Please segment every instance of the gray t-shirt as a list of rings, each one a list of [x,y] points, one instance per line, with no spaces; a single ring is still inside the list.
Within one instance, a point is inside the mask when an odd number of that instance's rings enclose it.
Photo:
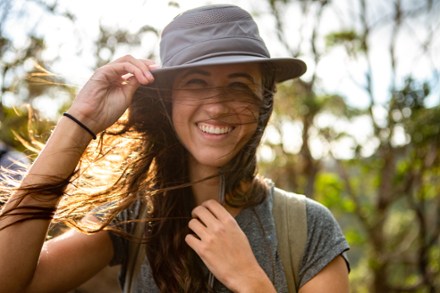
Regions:
[[[10,177],[17,180],[21,180],[21,176],[20,172],[25,171],[25,169],[30,163],[29,159],[22,153],[12,149],[8,148],[0,142],[0,180],[4,180],[6,178]],[[11,172],[4,172],[3,169],[9,170]]]
[[[338,224],[329,210],[317,202],[307,198],[306,202],[307,222],[307,240],[304,255],[299,274],[300,287],[312,278],[337,256],[343,254],[349,247]],[[283,267],[278,254],[278,248],[275,225],[272,213],[272,196],[268,196],[265,201],[256,206],[244,209],[236,216],[236,221],[248,238],[256,258],[260,265],[272,281],[278,292],[287,292],[287,285]],[[115,253],[111,264],[122,264],[120,279],[122,287],[125,277],[125,267],[127,260],[128,240],[111,233]],[[147,257],[145,257],[140,269],[141,278],[134,292],[159,292],[153,278]],[[117,220],[122,222],[136,217],[139,209],[139,204],[135,204],[132,208],[121,212]],[[214,284],[215,292],[231,292],[217,280]],[[133,224],[128,224],[123,227],[128,232],[133,231]]]

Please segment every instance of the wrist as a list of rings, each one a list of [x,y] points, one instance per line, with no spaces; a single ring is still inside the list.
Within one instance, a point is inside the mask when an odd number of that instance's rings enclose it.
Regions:
[[[54,130],[53,134],[51,136],[52,139],[56,140],[57,138],[62,136],[63,140],[67,146],[82,147],[85,149],[92,139],[94,139],[96,136],[91,129],[86,126],[81,122],[83,125],[89,129],[89,131],[87,130],[77,122],[73,119],[69,117],[70,115],[63,115]],[[74,117],[79,121],[79,119],[72,115]]]
[[[74,116],[66,112],[62,115],[68,118],[74,122],[85,131],[90,134],[90,136],[94,139],[96,139],[96,135],[88,126],[83,123],[78,119]]]
[[[239,274],[242,276],[234,282],[231,286],[231,291],[238,293],[260,293],[258,292],[265,293],[276,293],[276,289],[269,278],[261,267],[258,268],[249,272],[245,274]]]
[[[23,180],[22,182],[30,185],[44,183],[45,179],[50,177],[59,178],[66,178],[71,175],[78,163],[84,151],[87,147],[92,139],[90,135],[86,132],[72,120],[66,117],[62,117],[57,124],[45,146],[29,169],[27,176]],[[40,175],[44,173],[44,177]]]
[[[67,110],[63,115],[75,122],[83,129],[83,131],[89,132],[89,133],[92,137],[98,133],[99,133],[100,126],[96,124],[96,119],[97,115],[96,111],[86,110],[82,110],[77,107],[72,106],[72,107]],[[81,123],[78,123],[73,120],[77,120]],[[74,116],[74,119],[69,118]]]

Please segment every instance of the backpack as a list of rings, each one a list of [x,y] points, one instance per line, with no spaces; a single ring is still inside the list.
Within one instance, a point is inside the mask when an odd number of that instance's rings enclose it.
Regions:
[[[275,223],[280,257],[285,271],[288,288],[288,293],[297,293],[299,282],[299,271],[305,248],[307,237],[307,222],[305,196],[289,192],[274,187],[272,188],[273,200],[273,204],[272,211]],[[143,244],[138,241],[131,241],[129,245],[127,266],[123,291],[125,293],[132,293],[132,289],[145,255],[145,248]],[[145,228],[145,222],[140,222],[135,225],[134,236],[140,238]],[[146,217],[147,210],[144,204],[139,215],[140,218]]]
[[[8,152],[8,150],[6,149],[0,149],[0,162],[2,160],[3,156],[5,156]]]

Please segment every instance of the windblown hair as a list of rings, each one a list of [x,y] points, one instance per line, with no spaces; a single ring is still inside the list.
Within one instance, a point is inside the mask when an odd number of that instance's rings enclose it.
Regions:
[[[148,207],[148,215],[146,219],[132,219],[148,221],[145,241],[146,253],[151,266],[154,278],[161,292],[206,292],[210,291],[201,261],[195,252],[184,241],[185,236],[190,233],[188,225],[195,202],[192,191],[188,168],[188,152],[178,140],[171,121],[171,94],[162,88],[155,92],[151,89],[140,88],[136,93],[132,104],[126,114],[112,127],[103,132],[95,143],[90,145],[83,155],[77,168],[70,178],[49,178],[44,186],[25,186],[24,196],[37,194],[52,196],[63,196],[54,216],[54,222],[61,222],[87,233],[92,233],[106,229],[125,235],[127,231],[122,231],[110,223],[122,211],[128,208],[136,201],[143,201]],[[230,206],[242,208],[257,205],[265,199],[268,188],[264,180],[257,176],[256,151],[273,109],[274,80],[269,72],[270,68],[263,67],[263,88],[262,99],[253,99],[258,105],[259,112],[256,132],[236,156],[225,166],[219,170],[219,175],[224,176],[225,188],[225,202]],[[98,209],[100,223],[83,221],[84,216],[91,213],[95,214]],[[31,218],[35,210],[30,209],[31,215],[25,219]],[[0,215],[0,219],[8,215],[8,212]]]

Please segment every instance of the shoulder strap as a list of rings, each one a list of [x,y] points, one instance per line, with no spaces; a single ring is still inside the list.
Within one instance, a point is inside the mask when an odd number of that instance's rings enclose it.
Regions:
[[[299,271],[305,248],[307,239],[307,220],[305,200],[305,196],[293,193],[289,193],[283,190],[274,187],[273,198],[273,214],[275,222],[279,249],[280,257],[285,270],[289,293],[297,293],[299,282]]]
[[[134,235],[135,240],[129,241],[127,266],[126,271],[123,289],[123,293],[129,293],[134,292],[133,289],[134,285],[137,281],[138,273],[145,256],[145,244],[141,242],[146,225],[146,221],[142,221],[138,222],[135,222]],[[147,206],[143,203],[141,203],[140,211],[138,219],[145,219],[147,214]]]

